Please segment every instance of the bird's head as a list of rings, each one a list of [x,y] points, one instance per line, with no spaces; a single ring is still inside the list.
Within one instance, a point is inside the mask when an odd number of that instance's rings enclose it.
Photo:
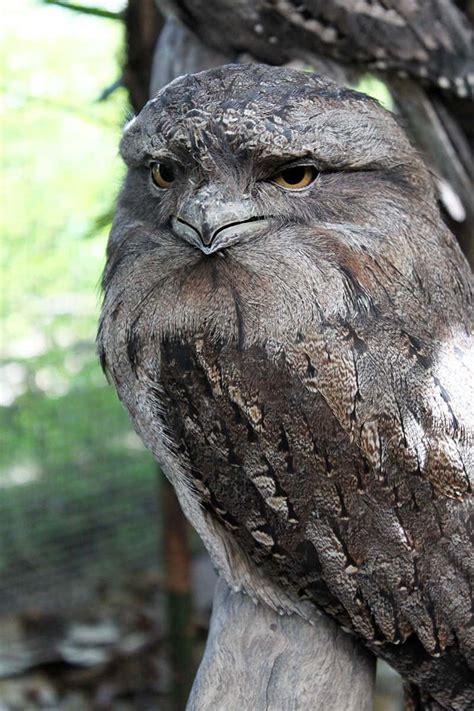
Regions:
[[[109,244],[104,283],[107,291],[138,305],[147,318],[174,324],[226,322],[225,309],[234,313],[236,296],[257,324],[265,320],[292,322],[313,320],[316,312],[325,317],[352,309],[363,309],[386,288],[395,273],[408,283],[416,281],[413,272],[420,267],[420,249],[430,261],[440,249],[436,228],[438,216],[430,177],[394,117],[368,97],[313,74],[260,65],[230,65],[175,80],[157,94],[125,128],[120,149],[128,170]]]

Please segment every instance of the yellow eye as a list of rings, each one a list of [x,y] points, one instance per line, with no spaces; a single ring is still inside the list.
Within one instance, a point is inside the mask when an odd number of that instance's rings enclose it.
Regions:
[[[317,170],[312,166],[294,166],[284,169],[279,173],[272,177],[272,181],[284,188],[290,190],[299,190],[308,187],[317,178]]]
[[[161,163],[155,163],[151,165],[151,173],[152,179],[155,185],[162,189],[166,189],[170,188],[173,183],[175,179],[175,175],[173,169],[168,165]]]

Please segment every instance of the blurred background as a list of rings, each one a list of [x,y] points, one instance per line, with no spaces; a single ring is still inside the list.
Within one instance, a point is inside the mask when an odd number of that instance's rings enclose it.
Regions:
[[[121,129],[132,108],[123,75],[127,71],[135,93],[141,85],[128,67],[130,36],[151,13],[143,39],[158,32],[159,19],[152,3],[101,0],[100,6],[18,0],[2,3],[1,226],[2,230],[0,404],[0,709],[158,708],[170,685],[163,648],[161,536],[158,502],[159,476],[153,461],[132,430],[128,418],[98,367],[94,344],[105,246],[115,200],[125,170],[116,152]],[[140,48],[133,48],[134,58],[140,65]]]
[[[126,414],[98,367],[94,342],[100,299],[100,280],[107,237],[124,169],[116,151],[123,124],[148,98],[153,52],[163,21],[152,0],[85,0],[78,3],[61,0],[2,0],[1,77],[1,201],[0,504],[0,711],[121,709],[182,709],[205,642],[215,577],[205,553],[184,522],[169,487],[133,431]],[[381,666],[376,706],[379,711],[395,711],[402,708],[399,677]],[[390,105],[390,96],[381,81],[366,78],[358,87]]]

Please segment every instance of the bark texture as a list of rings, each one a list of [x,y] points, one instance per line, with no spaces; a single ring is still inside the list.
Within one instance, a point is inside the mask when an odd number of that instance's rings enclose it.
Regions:
[[[223,580],[219,579],[216,587],[211,627],[205,654],[195,681],[186,711],[206,711],[213,709],[248,711],[292,711],[314,709],[330,709],[334,711],[371,711],[375,661],[350,637],[322,614],[314,627],[297,616],[280,616],[265,605],[257,605],[246,595],[231,592]]]

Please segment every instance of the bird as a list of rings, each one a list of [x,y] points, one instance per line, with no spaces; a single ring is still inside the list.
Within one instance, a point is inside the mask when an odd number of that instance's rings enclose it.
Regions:
[[[323,611],[401,673],[421,700],[418,708],[465,710],[474,707],[472,605],[472,500],[473,442],[472,273],[455,239],[441,219],[432,177],[395,117],[373,99],[316,74],[257,64],[232,64],[178,78],[161,90],[125,128],[119,149],[128,168],[108,243],[97,344],[101,366],[130,414],[135,427],[173,485],[184,512],[201,537],[217,570],[229,585],[280,611],[310,620]]]
[[[236,3],[229,0],[213,0],[206,2],[191,0],[158,0],[164,14],[171,13],[178,17],[207,44],[220,51],[238,53],[244,51],[270,64],[281,64],[308,50],[347,64],[359,65],[377,71],[386,71],[414,77],[428,86],[436,85],[462,98],[472,96],[474,91],[473,56],[473,36],[467,3],[450,0],[413,0],[406,2],[391,0],[361,0],[354,2],[346,0],[257,0],[251,3],[245,0]],[[222,34],[223,25],[233,28],[232,33]]]
[[[238,0],[158,0],[162,14],[177,18],[206,46],[225,54],[232,62],[241,56],[276,65],[298,62],[341,83],[356,86],[368,71],[384,82],[411,138],[438,179],[438,195],[448,224],[455,233],[469,258],[474,264],[474,39],[472,3],[452,0],[358,0]]]

